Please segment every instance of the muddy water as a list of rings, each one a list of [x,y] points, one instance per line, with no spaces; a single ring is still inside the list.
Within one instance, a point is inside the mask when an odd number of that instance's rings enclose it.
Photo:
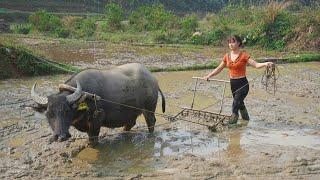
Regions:
[[[29,38],[25,38],[21,37],[16,43],[25,45],[32,50],[44,55],[47,58],[59,62],[76,65],[77,67],[84,68],[92,67],[97,68],[109,68],[118,65],[134,62],[142,63],[149,67],[159,67],[182,66],[207,63],[211,61],[213,53],[219,53],[223,54],[224,48],[215,48],[215,51],[213,52],[210,47],[184,46],[179,47],[161,46],[156,45],[154,46],[144,46],[125,44],[114,44],[110,43],[93,41],[65,40],[52,40],[44,41],[43,39]]]
[[[220,138],[210,133],[195,131],[177,130],[168,130],[156,131],[152,136],[148,133],[142,132],[121,134],[111,139],[107,139],[102,142],[96,150],[82,151],[77,157],[93,164],[95,168],[104,175],[117,174],[125,172],[128,173],[135,173],[152,172],[158,169],[162,169],[167,166],[166,162],[162,159],[169,156],[176,157],[182,156],[186,154],[202,155],[209,155],[213,152],[225,149],[227,145],[227,139]],[[86,157],[93,157],[89,159]]]
[[[122,133],[120,129],[103,129],[102,133],[107,133],[107,137],[101,140],[99,145],[95,148],[84,148],[85,140],[88,136],[71,128],[71,133],[74,138],[66,143],[59,143],[47,144],[51,131],[43,116],[21,106],[30,102],[8,105],[2,105],[0,111],[0,157],[5,163],[0,166],[3,178],[26,176],[31,176],[30,171],[37,177],[44,177],[41,170],[47,173],[52,173],[59,177],[84,177],[88,176],[129,177],[136,174],[153,175],[163,177],[175,177],[180,172],[191,173],[190,176],[178,175],[178,177],[189,177],[193,174],[199,177],[206,177],[217,176],[212,172],[220,172],[219,177],[236,177],[246,175],[272,175],[280,172],[285,176],[306,174],[316,178],[320,171],[318,166],[320,151],[320,110],[318,105],[320,101],[319,91],[320,75],[319,63],[303,63],[279,66],[282,74],[279,80],[278,90],[275,95],[265,92],[259,81],[262,70],[249,69],[250,92],[246,100],[251,119],[248,124],[242,121],[243,126],[216,133],[212,133],[205,127],[181,121],[170,123],[161,116],[157,116],[157,125],[155,133],[151,136],[147,131],[145,121],[141,116],[131,133]],[[166,97],[167,108],[166,115],[175,115],[184,107],[190,107],[193,99],[194,81],[192,77],[205,75],[209,71],[191,71],[187,72],[156,73],[160,86]],[[70,75],[62,75],[16,80],[0,81],[0,100],[5,104],[28,99],[30,88],[34,82],[38,82],[38,91],[46,95],[57,91],[57,85],[67,79]],[[194,100],[193,108],[198,109],[205,109],[214,112],[220,112],[223,87],[222,83],[210,83],[200,81]],[[227,85],[222,110],[222,114],[230,114],[232,101],[229,84]],[[226,79],[228,73],[224,70],[216,79]],[[157,112],[161,113],[161,101],[159,97]],[[10,170],[10,166],[16,168],[17,172]],[[276,161],[274,165],[269,164]]]

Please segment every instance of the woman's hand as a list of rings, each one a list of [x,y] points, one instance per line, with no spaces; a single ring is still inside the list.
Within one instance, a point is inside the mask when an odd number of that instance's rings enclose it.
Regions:
[[[271,67],[275,64],[273,62],[266,62],[266,67]]]
[[[208,81],[210,77],[214,76],[220,73],[225,66],[226,68],[226,63],[223,61],[222,60],[218,67],[215,68],[212,72],[207,75],[201,78],[204,80]]]
[[[208,81],[210,77],[209,75],[202,77],[202,79]]]
[[[255,68],[270,67],[274,65],[274,63],[273,62],[269,62],[259,63],[254,60],[250,58],[248,61],[248,64]]]

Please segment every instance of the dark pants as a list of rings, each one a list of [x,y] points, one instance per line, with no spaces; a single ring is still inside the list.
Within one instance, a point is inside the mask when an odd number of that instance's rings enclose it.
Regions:
[[[248,81],[246,77],[242,77],[244,78],[236,79],[230,79],[231,89],[233,97],[232,112],[233,114],[238,115],[239,108],[240,109],[242,110],[246,108],[245,107],[244,100],[247,95],[249,91],[249,86]]]

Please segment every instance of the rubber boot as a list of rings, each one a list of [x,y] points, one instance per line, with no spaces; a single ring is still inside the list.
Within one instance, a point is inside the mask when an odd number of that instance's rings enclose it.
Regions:
[[[239,110],[242,118],[244,120],[250,121],[248,120],[250,119],[249,116],[248,112],[245,106],[244,109],[241,109]]]
[[[232,114],[229,120],[229,125],[236,125],[239,117],[240,116],[236,114]]]

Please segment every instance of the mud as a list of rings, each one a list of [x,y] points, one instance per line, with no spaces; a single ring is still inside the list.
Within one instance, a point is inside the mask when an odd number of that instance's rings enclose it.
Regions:
[[[148,134],[144,119],[139,117],[137,125],[129,132],[125,133],[118,129],[111,129],[103,128],[99,145],[94,148],[87,147],[87,135],[71,128],[72,138],[64,143],[49,143],[51,131],[44,116],[24,106],[31,104],[30,89],[35,80],[39,84],[38,91],[46,95],[57,91],[57,85],[70,77],[69,75],[48,76],[24,79],[11,79],[0,82],[0,160],[0,179],[22,178],[27,179],[75,178],[142,179],[263,179],[320,179],[320,111],[319,107],[320,99],[320,63],[300,63],[278,66],[281,74],[278,80],[278,88],[275,95],[266,92],[260,82],[263,69],[257,70],[248,67],[248,77],[250,84],[250,93],[246,99],[246,103],[251,119],[248,123],[241,121],[239,126],[216,133],[211,132],[205,127],[181,121],[170,123],[165,118],[158,116],[155,134]],[[154,73],[167,100],[167,115],[175,115],[182,107],[191,106],[194,82],[192,76],[202,76],[210,71],[191,71],[187,72]],[[200,82],[195,99],[194,108],[208,110],[214,112],[219,112],[223,85],[219,83]],[[230,114],[232,99],[228,84],[226,90],[226,95],[222,110],[222,114]],[[173,62],[155,59],[156,63],[147,62],[156,65],[177,65]],[[126,54],[131,58],[130,62],[146,62],[137,57]],[[220,79],[228,79],[226,70],[215,78]],[[193,61],[188,62],[184,59],[177,62],[189,64],[199,62]],[[96,64],[88,60],[84,65],[96,66]],[[113,60],[110,67],[118,63],[128,62]],[[120,53],[114,56],[121,59],[126,53]],[[206,61],[200,54],[199,61]],[[161,110],[159,101],[157,112]],[[91,51],[85,48],[84,52]]]
[[[156,44],[152,45],[132,44],[119,44],[109,43],[102,41],[89,41],[75,40],[57,39],[37,37],[33,37],[21,35],[21,36],[6,34],[6,36],[0,36],[0,40],[5,42],[8,41],[12,44],[25,46],[33,52],[37,54],[58,62],[70,64],[74,65],[80,68],[94,68],[107,69],[119,65],[132,62],[140,62],[148,67],[165,68],[175,66],[189,66],[197,64],[204,64],[212,61],[220,61],[227,47],[214,47],[204,46],[182,45],[166,45]],[[281,57],[287,53],[272,52],[256,49],[250,49],[250,53],[254,58],[271,57]]]

